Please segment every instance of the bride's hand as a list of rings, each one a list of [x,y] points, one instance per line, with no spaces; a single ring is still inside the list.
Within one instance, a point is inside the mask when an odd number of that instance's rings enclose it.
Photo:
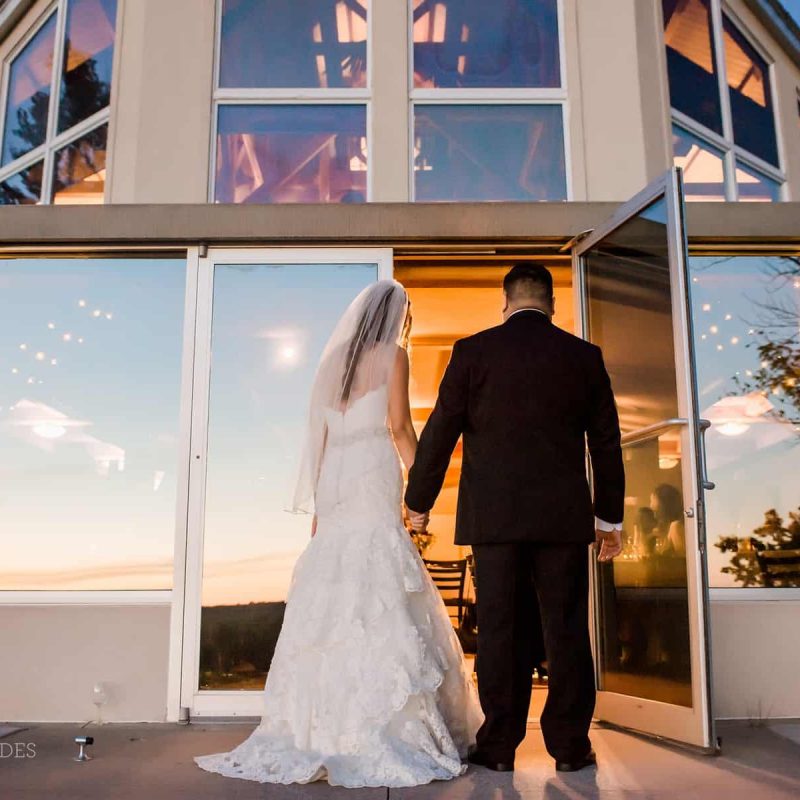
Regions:
[[[423,532],[427,527],[429,520],[429,512],[416,512],[408,508],[407,509],[407,513],[412,529],[417,532]]]
[[[311,527],[311,534],[312,538],[315,535],[317,527],[317,516],[315,513],[313,516]]]

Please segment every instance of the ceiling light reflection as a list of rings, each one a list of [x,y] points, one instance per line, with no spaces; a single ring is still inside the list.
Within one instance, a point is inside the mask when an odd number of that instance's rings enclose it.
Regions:
[[[61,437],[66,433],[66,429],[64,426],[52,423],[40,423],[33,426],[32,429],[35,434],[46,439],[55,439]]]

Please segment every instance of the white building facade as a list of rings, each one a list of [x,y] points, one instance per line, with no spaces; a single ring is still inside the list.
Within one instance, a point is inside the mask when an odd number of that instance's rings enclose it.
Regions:
[[[800,306],[800,28],[776,0],[513,0],[497,5],[478,0],[48,0],[0,3],[0,288],[0,631],[0,719],[73,722],[94,718],[99,695],[105,721],[256,716],[293,564],[308,539],[308,521],[284,513],[313,366],[333,322],[355,293],[372,280],[393,275],[407,286],[413,303],[412,400],[415,424],[424,426],[454,339],[499,322],[499,282],[513,262],[536,259],[554,272],[558,324],[603,346],[620,408],[627,470],[626,550],[612,567],[594,569],[593,628],[601,719],[713,750],[715,718],[800,717],[800,682],[795,669],[800,621]],[[451,544],[461,455],[457,449],[433,518],[425,558],[468,561],[469,551]]]

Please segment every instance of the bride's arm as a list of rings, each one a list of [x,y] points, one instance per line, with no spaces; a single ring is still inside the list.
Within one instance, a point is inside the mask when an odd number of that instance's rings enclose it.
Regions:
[[[392,372],[389,389],[389,419],[393,436],[402,460],[408,470],[414,461],[417,445],[417,437],[412,423],[409,393],[409,362],[407,350],[398,347],[395,366]]]
[[[315,534],[317,529],[317,516],[316,511],[313,515],[311,527],[311,534],[312,538]],[[328,431],[326,425],[323,439],[322,450],[320,456],[320,466],[327,442],[327,435]],[[316,492],[314,498],[316,506]]]

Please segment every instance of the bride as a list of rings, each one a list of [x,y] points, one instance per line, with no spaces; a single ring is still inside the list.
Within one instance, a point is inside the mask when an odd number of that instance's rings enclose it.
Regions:
[[[205,770],[254,781],[288,784],[326,779],[330,785],[404,787],[462,775],[468,766],[462,762],[484,717],[459,643],[441,597],[402,522],[402,459],[407,469],[413,463],[417,442],[410,415],[408,342],[411,322],[408,294],[396,280],[381,280],[364,289],[346,310],[323,351],[312,388],[308,431],[291,511],[314,512],[311,539],[295,565],[288,592],[284,619],[263,693],[262,721],[249,737],[231,751],[194,757],[194,761]]]

